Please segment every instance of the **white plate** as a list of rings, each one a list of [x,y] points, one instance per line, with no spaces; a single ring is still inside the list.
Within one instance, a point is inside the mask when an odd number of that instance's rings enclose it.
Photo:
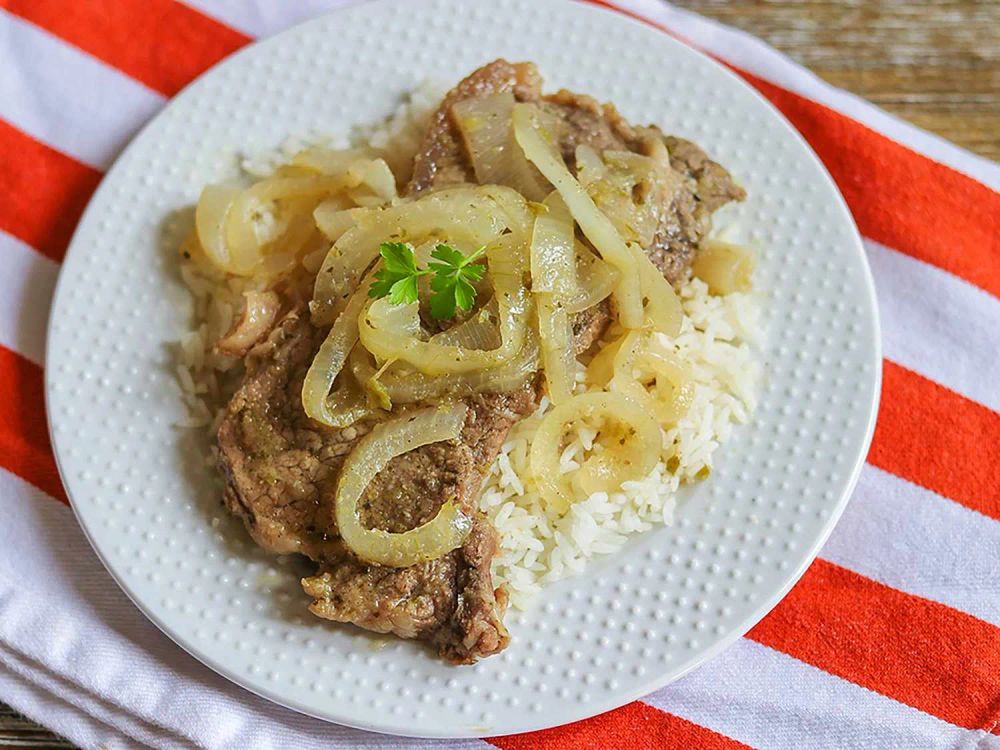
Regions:
[[[294,709],[347,725],[408,735],[465,736],[519,732],[570,722],[614,708],[672,681],[737,639],[774,606],[811,561],[845,506],[870,441],[880,381],[880,356],[872,282],[854,224],[832,181],[805,143],[767,103],[725,69],[664,34],[604,9],[554,0],[411,0],[366,4],[319,18],[237,53],[182,93],[137,137],[104,180],[77,231],[60,276],[49,332],[46,375],[48,410],[59,469],[81,523],[107,568],[146,615],[189,652],[235,682]],[[719,454],[717,472],[682,502],[676,526],[637,537],[626,551],[591,565],[584,575],[551,587],[537,610],[507,616],[513,640],[508,650],[469,669],[447,666],[411,643],[374,641],[367,635],[308,616],[292,564],[283,566],[251,545],[239,523],[224,516],[215,480],[202,464],[204,445],[171,425],[184,417],[169,346],[187,327],[185,295],[176,276],[177,211],[193,204],[203,184],[223,178],[236,167],[236,151],[277,145],[288,133],[340,130],[387,115],[403,93],[428,77],[450,82],[496,56],[537,61],[551,90],[563,86],[615,102],[632,122],[656,122],[701,144],[732,171],[750,192],[746,203],[727,211],[760,250],[759,284],[765,291],[769,337],[763,356],[767,376],[758,413]]]

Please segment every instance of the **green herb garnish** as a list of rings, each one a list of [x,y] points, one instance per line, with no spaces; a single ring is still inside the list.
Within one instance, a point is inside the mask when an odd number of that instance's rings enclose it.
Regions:
[[[485,254],[485,246],[468,256],[456,249],[443,243],[436,246],[430,255],[438,262],[430,262],[427,269],[418,269],[412,247],[405,243],[394,242],[380,244],[380,254],[383,259],[382,268],[377,272],[368,292],[371,298],[389,297],[389,301],[394,304],[408,304],[418,301],[418,278],[432,273],[430,305],[431,314],[435,319],[442,320],[454,317],[457,308],[467,311],[472,308],[476,295],[475,283],[483,278],[487,267],[483,264],[474,262]]]
[[[430,300],[431,314],[436,319],[441,320],[453,317],[457,306],[466,312],[471,309],[476,295],[476,289],[472,284],[481,280],[485,274],[486,265],[473,263],[485,253],[485,246],[468,256],[448,245],[438,244],[431,254],[438,262],[432,262],[428,264],[435,275],[431,282],[432,295]]]
[[[406,304],[418,301],[418,280],[420,276],[431,274],[430,270],[417,268],[412,248],[407,243],[393,242],[380,244],[380,254],[383,259],[382,267],[375,275],[375,280],[371,285],[368,292],[369,297],[377,299],[388,296],[392,304]]]

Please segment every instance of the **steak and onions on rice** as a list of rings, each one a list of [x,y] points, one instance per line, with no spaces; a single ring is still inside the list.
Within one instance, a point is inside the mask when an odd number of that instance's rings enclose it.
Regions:
[[[451,663],[470,663],[503,650],[510,638],[502,620],[509,603],[524,607],[543,584],[580,570],[587,558],[619,549],[629,535],[670,521],[678,485],[708,476],[714,450],[752,410],[757,369],[749,345],[758,323],[750,289],[751,257],[737,246],[709,237],[713,212],[745,195],[726,170],[689,141],[628,123],[612,106],[566,90],[545,96],[536,66],[497,60],[475,71],[429,108],[423,92],[367,141],[342,150],[311,144],[274,165],[257,166],[249,184],[210,185],[197,204],[195,230],[185,243],[182,273],[196,300],[197,329],[184,339],[182,377],[194,424],[210,426],[216,436],[224,503],[259,545],[277,554],[298,553],[315,562],[315,572],[301,581],[316,616],[427,643]]]

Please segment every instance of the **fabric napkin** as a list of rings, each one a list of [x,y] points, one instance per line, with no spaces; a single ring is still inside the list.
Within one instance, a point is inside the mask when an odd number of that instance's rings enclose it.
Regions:
[[[874,442],[852,502],[818,559],[784,601],[742,640],[686,677],[632,705],[568,727],[487,741],[418,741],[374,735],[310,719],[264,701],[216,676],[168,640],[121,593],[84,540],[59,483],[46,434],[42,388],[44,332],[52,290],[69,236],[90,194],[122,146],[186,82],[246,42],[342,4],[336,0],[195,0],[184,5],[176,0],[0,0],[0,699],[83,747],[326,748],[736,748],[1000,748],[1000,193],[1000,168],[830,86],[752,37],[655,0],[620,0],[619,7],[722,59],[772,101],[806,137],[837,181],[863,233],[879,296],[885,359],[882,404]]]

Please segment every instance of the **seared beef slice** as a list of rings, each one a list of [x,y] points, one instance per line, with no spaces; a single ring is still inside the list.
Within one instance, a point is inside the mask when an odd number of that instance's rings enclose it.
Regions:
[[[474,530],[462,548],[439,560],[399,570],[364,564],[350,555],[339,540],[332,513],[337,476],[347,454],[371,423],[340,431],[314,423],[303,411],[300,397],[303,378],[324,336],[301,313],[293,313],[248,356],[247,378],[229,405],[219,430],[220,467],[226,480],[225,501],[228,508],[243,519],[252,537],[263,547],[280,553],[299,552],[321,563],[320,574],[303,582],[307,593],[321,600],[312,608],[318,615],[373,630],[431,641],[449,660],[467,662],[502,649],[509,639],[501,620],[507,599],[493,590],[489,566],[496,552],[496,531],[474,508],[481,480],[511,425],[533,408],[536,399],[533,384],[509,394],[484,394],[468,400],[469,412],[459,440],[429,445],[396,458],[369,486],[360,503],[362,520],[367,526],[402,532],[432,519],[445,498],[452,498],[475,519]]]

